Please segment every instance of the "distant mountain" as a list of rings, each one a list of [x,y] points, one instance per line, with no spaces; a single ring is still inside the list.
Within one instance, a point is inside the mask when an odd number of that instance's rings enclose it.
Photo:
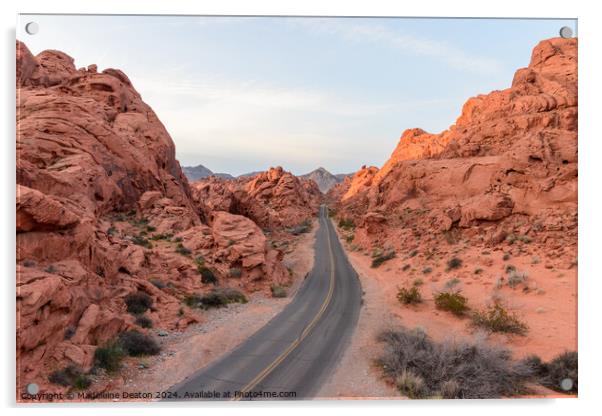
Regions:
[[[209,169],[202,165],[198,165],[193,167],[183,167],[182,169],[184,174],[185,174],[189,181],[194,181],[209,177],[210,176],[215,176],[226,179],[235,179],[232,175],[225,173],[214,173]]]
[[[307,174],[299,176],[302,178],[313,180],[317,184],[319,188],[322,193],[327,193],[330,188],[338,183],[342,182],[346,176],[350,176],[347,174],[340,174],[334,175],[324,168],[321,167]]]
[[[237,178],[251,177],[255,176],[264,172],[265,171],[254,171],[252,172],[251,172],[243,174],[237,176]]]

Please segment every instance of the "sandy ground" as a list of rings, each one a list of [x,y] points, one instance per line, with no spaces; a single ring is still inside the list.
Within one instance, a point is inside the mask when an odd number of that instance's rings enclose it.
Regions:
[[[154,393],[164,391],[235,348],[264,325],[290,302],[304,278],[313,266],[314,256],[313,249],[317,227],[316,222],[312,232],[301,236],[294,244],[293,248],[285,256],[283,263],[293,271],[293,283],[286,298],[269,298],[260,293],[250,295],[248,304],[234,304],[224,308],[198,312],[203,322],[189,326],[184,332],[167,332],[167,336],[158,336],[162,349],[161,355],[155,357],[131,358],[126,361],[120,374],[112,379],[108,387],[107,391],[147,392]],[[155,329],[157,334],[162,331]]]
[[[516,359],[535,354],[546,361],[567,350],[577,350],[577,267],[560,264],[553,259],[539,258],[532,253],[503,256],[509,251],[463,246],[454,247],[440,253],[440,259],[428,258],[420,254],[411,257],[402,253],[377,268],[372,268],[370,252],[350,251],[350,244],[344,244],[350,260],[360,277],[364,294],[358,327],[351,343],[335,372],[321,390],[320,396],[336,398],[381,398],[400,397],[395,389],[383,381],[374,361],[382,352],[382,345],[376,342],[376,335],[384,329],[399,327],[421,327],[435,340],[484,340],[490,344],[503,346],[511,351]],[[529,327],[526,336],[485,333],[472,327],[468,318],[458,318],[448,312],[436,310],[433,299],[434,293],[442,289],[447,282],[457,278],[456,289],[460,289],[472,309],[483,309],[495,298],[499,299]],[[420,288],[424,302],[416,306],[404,306],[395,298],[399,287],[411,287],[418,278],[422,281]],[[499,287],[498,278],[506,276],[505,267],[510,264],[529,274],[526,283],[512,289],[506,283]],[[463,259],[463,267],[447,272],[447,260],[453,256]],[[541,393],[561,397],[568,397],[542,388]]]

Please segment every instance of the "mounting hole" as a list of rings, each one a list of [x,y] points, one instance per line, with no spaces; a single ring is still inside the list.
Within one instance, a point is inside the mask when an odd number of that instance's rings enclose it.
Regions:
[[[570,391],[573,387],[573,380],[569,378],[566,378],[562,380],[560,384],[561,389],[565,391]]]
[[[39,391],[40,390],[38,385],[35,383],[30,383],[26,386],[26,390],[28,394],[32,395],[36,395]]]
[[[565,26],[560,29],[559,33],[561,37],[567,39],[572,37],[573,35],[573,31],[570,27],[566,26]]]
[[[39,30],[39,25],[35,22],[28,22],[25,27],[25,31],[30,35],[35,35]]]

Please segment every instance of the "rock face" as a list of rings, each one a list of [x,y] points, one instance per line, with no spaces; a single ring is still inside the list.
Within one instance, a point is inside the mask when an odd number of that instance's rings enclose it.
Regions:
[[[397,147],[382,168],[364,168],[357,172],[352,180],[331,192],[330,198],[339,200],[336,207],[340,217],[353,219],[356,226],[354,244],[369,246],[395,245],[402,249],[416,245],[416,237],[450,232],[478,239],[503,233],[525,234],[550,252],[572,256],[576,246],[577,212],[577,39],[554,38],[540,42],[534,49],[529,67],[517,70],[510,88],[471,98],[466,102],[456,123],[441,134],[430,134],[416,128],[404,131]]]
[[[209,169],[202,165],[198,165],[193,167],[191,166],[186,166],[182,168],[183,172],[189,181],[195,181],[209,177],[214,176],[226,179],[235,179],[232,175],[225,173],[214,173]]]
[[[233,181],[211,177],[193,184],[193,192],[195,201],[201,206],[205,206],[208,213],[215,210],[226,211],[234,214],[243,215],[251,219],[264,229],[273,230],[295,226],[315,215],[322,200],[322,194],[314,181],[300,179],[279,167],[275,167],[251,177],[240,177]]]
[[[126,329],[134,327],[134,316],[127,313],[124,298],[133,292],[143,291],[153,299],[153,308],[146,313],[157,329],[180,329],[202,317],[201,313],[183,306],[182,300],[191,294],[209,291],[214,284],[201,282],[201,268],[211,269],[220,285],[267,291],[272,282],[285,283],[290,276],[280,262],[283,253],[272,248],[260,228],[249,218],[224,212],[216,212],[193,201],[190,187],[175,157],[174,143],[155,113],[143,101],[126,75],[114,68],[98,72],[94,64],[86,69],[75,69],[72,58],[59,51],[45,51],[34,57],[23,43],[17,41],[17,162],[16,234],[17,254],[17,388],[21,391],[26,383],[36,382],[47,391],[61,388],[48,383],[48,373],[72,364],[89,370],[96,348]],[[272,204],[276,210],[283,202],[277,198],[291,191],[285,178],[281,182],[271,174],[268,179],[277,183]],[[263,193],[249,185],[257,199]]]
[[[318,186],[321,192],[325,194],[335,185],[342,182],[347,175],[344,174],[334,175],[325,169],[321,167],[307,174],[299,176],[302,178],[309,180],[313,180]]]

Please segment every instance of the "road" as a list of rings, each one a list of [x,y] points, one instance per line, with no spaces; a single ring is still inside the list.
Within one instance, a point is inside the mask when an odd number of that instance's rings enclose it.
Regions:
[[[315,397],[321,385],[333,370],[349,342],[357,322],[361,305],[361,287],[356,273],[348,261],[327,212],[327,207],[321,206],[319,217],[319,228],[316,233],[314,267],[302,284],[294,298],[284,309],[263,327],[234,350],[191,376],[168,391],[165,400],[266,400],[307,399]]]

